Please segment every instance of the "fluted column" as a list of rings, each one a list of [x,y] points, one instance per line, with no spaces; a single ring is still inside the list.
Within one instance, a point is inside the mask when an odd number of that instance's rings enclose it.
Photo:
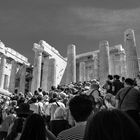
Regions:
[[[85,80],[85,62],[80,62],[79,71],[79,81],[84,82]]]
[[[12,66],[11,67],[10,82],[9,85],[9,92],[14,93],[15,89],[16,73],[17,71],[17,62],[14,60],[12,60],[11,63]]]
[[[94,59],[94,78],[98,80],[99,78],[99,66],[98,53],[97,55]]]
[[[3,88],[4,86],[4,77],[5,75],[4,74],[6,62],[6,57],[3,53],[1,57],[0,70],[0,88]]]
[[[41,73],[42,59],[42,53],[44,49],[43,47],[35,43],[33,49],[35,53],[34,61],[33,76],[31,88],[31,92],[34,93],[34,91],[38,89],[40,86],[41,77]]]
[[[50,90],[52,86],[55,86],[56,88],[56,60],[54,58],[50,58],[49,61],[48,66],[48,70],[47,83],[47,90]]]
[[[130,29],[129,29],[125,31],[124,36],[125,45],[126,59],[126,65],[127,73],[127,77],[132,78],[136,78],[137,75],[139,71],[138,60],[137,56],[136,47],[135,37],[134,30]]]
[[[69,45],[67,49],[67,61],[66,76],[66,83],[69,84],[72,82],[76,82],[76,49],[75,45]]]
[[[107,79],[107,77],[109,73],[109,45],[108,41],[101,41],[99,44],[99,52],[100,50],[99,55],[99,76],[100,80],[99,78],[101,85],[103,85]]]
[[[26,80],[25,82],[26,78],[25,80],[26,76],[26,66],[27,65],[23,64],[21,69],[21,73],[20,78],[19,88],[18,92],[26,93],[25,92],[25,86]]]
[[[121,55],[121,75],[122,77],[126,77],[127,76],[126,65],[126,57],[125,52],[123,52],[119,55]]]
[[[121,75],[121,57],[119,53],[116,53],[115,56],[114,62],[115,70],[114,68],[115,71],[116,76],[117,75]]]
[[[41,82],[42,82],[41,86],[44,91],[48,90],[47,86],[48,80],[48,76],[49,72],[48,74],[49,70],[49,55],[48,57],[44,57],[43,66],[42,80]]]
[[[111,75],[115,75],[115,71],[114,58],[114,54],[110,54],[109,65],[110,67],[109,72]]]

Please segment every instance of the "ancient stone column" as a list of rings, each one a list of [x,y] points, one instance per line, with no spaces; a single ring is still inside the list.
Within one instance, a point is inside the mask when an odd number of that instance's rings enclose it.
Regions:
[[[123,52],[121,52],[120,56],[121,54],[121,76],[123,77],[127,77],[126,64],[126,55],[124,50]]]
[[[4,77],[5,75],[4,74],[6,62],[6,57],[3,53],[1,57],[0,70],[0,88],[3,88],[4,86]]]
[[[56,62],[55,58],[50,58],[49,61],[48,66],[48,70],[47,83],[47,90],[50,90],[52,86],[55,86],[56,88]]]
[[[97,55],[94,59],[94,77],[97,81],[99,78],[99,66],[98,53]]]
[[[21,69],[21,73],[20,78],[19,88],[18,92],[26,93],[25,92],[25,86],[26,80],[25,82],[26,78],[25,80],[26,76],[26,66],[27,65],[23,64]]]
[[[114,62],[114,67],[115,65],[114,70],[116,75],[120,75],[121,77],[121,65],[120,67],[121,63],[120,59],[121,61],[120,52],[117,53],[113,55],[115,55],[114,59],[115,57]]]
[[[72,82],[76,82],[76,49],[75,45],[69,45],[67,49],[67,60],[66,75],[66,83],[69,84]]]
[[[124,36],[125,45],[126,59],[126,65],[127,73],[127,77],[132,78],[136,78],[137,75],[139,71],[138,60],[137,56],[136,47],[135,37],[134,30],[130,29],[129,29],[125,31]]]
[[[41,77],[41,73],[42,59],[42,53],[44,50],[45,49],[41,46],[35,43],[33,49],[35,53],[34,61],[33,76],[31,88],[31,92],[34,93],[34,91],[38,89],[40,87]]]
[[[43,60],[43,67],[42,78],[42,82],[41,86],[44,91],[48,90],[47,86],[48,80],[48,76],[49,72],[48,74],[49,70],[49,56],[45,56]]]
[[[84,82],[85,80],[85,62],[80,62],[79,71],[79,81]]]
[[[103,85],[107,79],[107,77],[109,73],[109,45],[108,41],[101,41],[99,44],[99,52],[100,50],[99,55],[99,78],[101,85]]]
[[[16,73],[17,71],[17,62],[14,60],[12,60],[11,63],[12,66],[11,67],[10,82],[9,85],[9,92],[14,93],[15,89]]]
[[[110,53],[109,65],[110,67],[109,72],[111,75],[115,75],[115,71],[114,58],[114,54],[112,54]]]

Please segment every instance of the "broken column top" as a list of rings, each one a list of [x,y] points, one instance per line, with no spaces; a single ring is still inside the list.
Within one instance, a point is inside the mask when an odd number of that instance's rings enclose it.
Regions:
[[[41,53],[44,51],[44,47],[36,43],[34,43],[33,48],[33,50]]]
[[[67,46],[67,54],[71,53],[75,53],[76,51],[76,46],[72,44],[71,44]]]
[[[124,37],[126,40],[129,39],[135,39],[135,37],[134,30],[132,29],[127,29],[124,33]]]
[[[68,49],[72,49],[76,47],[74,44],[69,44],[68,47]]]
[[[109,46],[109,42],[105,40],[101,41],[100,40],[99,45],[100,47]]]

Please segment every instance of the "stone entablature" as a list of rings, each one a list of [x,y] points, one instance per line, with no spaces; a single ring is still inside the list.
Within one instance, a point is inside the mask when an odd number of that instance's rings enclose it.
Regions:
[[[15,87],[18,91],[20,91],[24,93],[25,91],[25,82],[22,82],[25,80],[26,72],[26,67],[24,70],[24,74],[22,68],[25,64],[25,66],[29,66],[30,64],[27,58],[14,50],[8,47],[5,47],[4,43],[0,41],[0,89],[4,89],[12,93],[15,91]],[[15,85],[16,81],[18,75],[19,82],[18,86]],[[19,73],[21,74],[18,74]]]
[[[28,58],[27,58],[14,50],[8,47],[5,47],[4,43],[0,41],[0,53],[4,54],[7,58],[10,58],[14,60],[19,63],[23,64],[23,63],[29,66],[30,65],[28,61]]]
[[[51,86],[56,86],[60,83],[66,67],[67,63],[66,59],[61,56],[57,50],[52,47],[47,43],[45,41],[41,40],[38,44],[36,43],[34,43],[33,49],[35,52],[34,64],[33,73],[33,77],[31,89],[31,92],[33,92],[39,88],[40,87],[44,90],[50,90]]]
[[[62,57],[58,51],[53,47],[49,45],[49,44],[42,40],[38,43],[43,47],[43,51],[44,55],[50,56],[48,57],[50,58],[54,58],[56,62],[55,61],[56,71],[56,85],[58,85],[60,83],[65,70],[66,69],[67,61],[64,57]]]

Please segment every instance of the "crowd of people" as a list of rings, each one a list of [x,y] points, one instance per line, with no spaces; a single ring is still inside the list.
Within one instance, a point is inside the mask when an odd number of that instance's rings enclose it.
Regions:
[[[50,91],[44,91],[40,88],[33,93],[29,92],[27,94],[21,93],[16,93],[9,97],[1,95],[0,98],[0,140],[67,140],[119,140],[130,140],[134,139],[136,140],[140,140],[140,78],[139,74],[135,79],[121,77],[118,75],[108,75],[108,79],[106,81],[103,86],[95,79],[88,81],[81,82],[71,83],[67,85],[59,85],[56,87],[52,87]]]

